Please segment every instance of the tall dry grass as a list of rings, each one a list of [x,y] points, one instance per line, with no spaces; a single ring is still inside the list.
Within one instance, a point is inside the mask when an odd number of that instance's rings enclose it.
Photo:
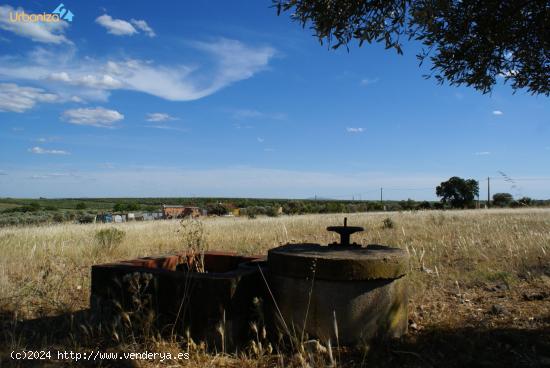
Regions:
[[[392,213],[347,214],[349,225],[365,226],[366,232],[354,235],[353,240],[364,244],[377,243],[396,246],[408,250],[411,259],[412,310],[442,296],[442,290],[456,290],[457,294],[464,295],[465,290],[493,282],[513,284],[519,280],[534,279],[544,274],[550,262],[550,209],[545,209],[509,210],[429,211]],[[156,221],[118,224],[66,224],[32,227],[9,227],[0,229],[0,312],[14,312],[19,320],[80,310],[88,307],[90,288],[90,265],[143,256],[173,252],[183,249],[179,221]],[[344,214],[285,216],[277,218],[204,218],[203,223],[205,247],[212,250],[236,251],[248,254],[265,254],[269,248],[288,242],[307,242],[328,243],[337,240],[337,235],[325,231],[327,226],[342,223]],[[114,227],[126,234],[115,246],[102,247],[97,238],[97,231]],[[453,318],[450,310],[440,307],[449,314],[441,313],[432,319],[433,324]],[[393,226],[387,226],[387,218],[391,219]]]

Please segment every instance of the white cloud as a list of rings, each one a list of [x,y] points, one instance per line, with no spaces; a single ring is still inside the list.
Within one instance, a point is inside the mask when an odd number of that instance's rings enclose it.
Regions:
[[[110,16],[106,14],[99,16],[95,21],[102,26],[107,29],[107,32],[114,35],[132,35],[138,32],[131,23],[124,20],[119,19],[115,19]]]
[[[495,110],[491,113],[494,115],[499,116],[505,114],[501,111],[499,110]]]
[[[145,20],[141,20],[131,19],[131,23],[136,27],[142,31],[148,36],[151,37],[155,37],[156,35],[153,29],[147,24]]]
[[[42,179],[61,178],[69,178],[67,177],[77,178],[80,176],[72,173],[47,173],[45,174],[38,174],[32,175],[28,178],[31,179]]]
[[[161,125],[148,125],[144,127],[149,128],[150,128],[162,130],[168,130],[182,132],[187,132],[188,130],[183,128],[173,127],[174,126],[165,125],[159,124]]]
[[[103,74],[97,75],[89,74],[80,76],[73,78],[66,72],[61,72],[57,73],[53,73],[48,76],[48,79],[55,81],[96,89],[116,89],[122,87],[122,83],[108,74]]]
[[[78,125],[87,125],[99,127],[112,127],[114,123],[123,119],[124,119],[124,115],[115,110],[111,110],[100,107],[94,108],[82,108],[67,110],[62,114],[62,119],[67,121],[70,123]]]
[[[270,60],[276,54],[272,47],[251,47],[234,40],[221,39],[208,43],[189,43],[190,46],[201,51],[209,56],[202,65],[196,64],[192,67],[188,65],[160,65],[153,62],[133,59],[122,60],[107,60],[103,62],[91,58],[77,59],[76,54],[62,55],[49,53],[46,58],[44,51],[37,56],[29,54],[25,57],[11,56],[0,57],[0,78],[11,80],[31,80],[54,89],[68,100],[76,94],[82,99],[98,101],[106,101],[111,90],[121,89],[142,92],[172,101],[187,101],[196,100],[212,94],[236,82],[247,79],[266,69]],[[281,115],[271,118],[285,118]]]
[[[232,112],[232,118],[236,120],[257,119],[266,119],[279,120],[283,120],[287,118],[286,114],[282,113],[267,113],[252,109],[237,109]]]
[[[77,103],[83,103],[84,101],[81,97],[77,96],[71,96],[70,99],[70,101]]]
[[[379,80],[379,78],[375,78],[371,79],[367,78],[365,78],[361,80],[360,83],[362,86],[366,86],[374,84],[378,82]]]
[[[59,102],[62,99],[56,94],[45,92],[43,89],[31,87],[24,87],[11,83],[0,83],[0,112],[16,112],[21,113],[34,107],[36,103],[42,102],[49,103]]]
[[[25,37],[37,42],[58,44],[65,43],[72,43],[64,36],[64,30],[68,27],[69,23],[65,21],[55,22],[14,22],[10,21],[10,12],[14,17],[16,12],[24,12],[24,9],[20,7],[16,9],[9,5],[0,5],[0,29],[2,29],[13,33],[19,36]]]
[[[35,147],[29,148],[28,151],[35,154],[43,154],[62,155],[69,155],[70,153],[66,151],[62,150],[52,150],[46,149],[36,146]]]
[[[166,113],[148,113],[147,116],[146,120],[150,122],[160,122],[178,120],[178,119]]]
[[[481,156],[488,155],[492,154],[490,152],[486,151],[481,151],[479,152],[475,152],[474,155]]]
[[[346,130],[347,132],[352,133],[360,133],[364,132],[364,128],[360,127],[347,127]]]
[[[153,29],[149,26],[145,20],[141,20],[131,19],[130,22],[122,19],[115,19],[105,13],[96,19],[96,23],[100,24],[102,26],[106,29],[108,33],[115,35],[122,36],[130,36],[136,34],[140,31],[144,32],[147,36],[151,37],[155,37],[156,35]]]
[[[257,141],[260,143],[262,143],[266,140],[264,138],[258,137],[257,136]]]

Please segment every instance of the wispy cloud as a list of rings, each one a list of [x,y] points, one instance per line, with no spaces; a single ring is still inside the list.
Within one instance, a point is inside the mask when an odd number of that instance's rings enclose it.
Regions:
[[[352,133],[360,133],[364,132],[364,128],[360,127],[347,127],[346,130],[347,132]]]
[[[113,19],[110,15],[104,14],[100,16],[94,21],[106,29],[108,33],[119,36],[125,36],[132,35],[138,33],[138,32],[131,23],[121,19]]]
[[[202,64],[178,65],[160,65],[148,60],[146,61],[135,59],[99,61],[91,58],[79,59],[72,53],[59,54],[42,50],[35,55],[29,54],[24,57],[16,56],[8,56],[0,57],[0,77],[9,80],[31,80],[37,84],[43,84],[49,88],[64,93],[67,100],[72,96],[77,95],[87,100],[106,101],[111,90],[121,89],[142,92],[172,101],[187,101],[196,100],[212,94],[236,82],[247,79],[266,69],[270,60],[275,56],[275,50],[269,46],[257,47],[250,46],[235,40],[219,39],[212,42],[190,42],[189,46],[207,55]]]
[[[232,111],[232,118],[236,120],[260,119],[283,120],[287,118],[286,114],[278,112],[274,113],[263,112],[253,109],[236,109]]]
[[[361,80],[360,83],[362,86],[366,86],[374,84],[378,82],[379,80],[379,78],[365,78]]]
[[[149,26],[145,20],[141,20],[131,19],[131,23],[137,28],[142,31],[148,36],[151,37],[155,37],[156,35],[153,29]]]
[[[493,110],[492,113],[494,115],[499,116],[505,114],[500,110]]]
[[[147,115],[146,120],[150,122],[160,122],[178,120],[178,118],[176,118],[166,113],[150,113],[148,114]]]
[[[260,143],[262,143],[266,140],[264,138],[258,137],[257,136],[257,141]]]
[[[36,146],[35,147],[29,148],[28,151],[35,154],[42,154],[61,155],[69,155],[70,153],[66,151],[62,150],[46,149]]]
[[[158,124],[154,124],[156,125],[148,125],[144,127],[149,128],[163,130],[168,130],[182,132],[188,132],[188,129],[176,127],[168,125]]]
[[[14,8],[9,5],[0,5],[0,29],[11,32],[19,36],[31,39],[36,42],[57,44],[66,43],[72,43],[65,37],[64,33],[69,24],[70,23],[64,21],[58,22],[14,22],[10,21],[10,13],[14,14],[17,12],[22,12],[26,11],[22,7]]]
[[[0,176],[4,176],[8,175],[5,171],[1,170],[0,171]]]
[[[57,137],[41,137],[34,140],[37,142],[44,143],[57,141],[61,138]]]
[[[489,155],[492,153],[488,151],[478,151],[480,152],[475,152],[474,155],[478,156],[482,156]]]
[[[153,196],[182,196],[182,188],[188,193],[194,193],[199,196],[288,197],[311,197],[316,193],[321,196],[344,195],[348,193],[362,193],[370,188],[391,187],[398,183],[403,187],[417,188],[426,187],[425,197],[433,198],[433,187],[446,178],[440,175],[413,175],[401,174],[396,176],[378,172],[355,172],[351,173],[333,172],[319,172],[304,170],[288,170],[248,167],[236,167],[216,168],[200,170],[186,169],[179,167],[156,167],[136,169],[131,167],[117,167],[117,170],[106,170],[86,171],[82,179],[73,183],[69,182],[69,178],[44,180],[44,186],[39,188],[21,185],[22,181],[32,175],[47,175],[51,172],[46,169],[29,171],[24,169],[10,170],[10,180],[1,188],[6,196],[38,196],[45,193],[49,196],[67,197],[72,196],[132,196],[136,197]],[[397,199],[410,197],[410,192],[401,192],[393,191],[392,196]],[[131,185],[113,186],[113,183],[131,183]],[[61,187],[56,183],[63,180],[68,184]]]
[[[115,169],[116,165],[110,162],[106,162],[98,165],[99,168],[106,169]]]
[[[72,124],[81,125],[86,125],[98,127],[112,127],[114,123],[124,119],[124,115],[115,110],[111,110],[100,107],[94,108],[82,108],[67,110],[62,114],[62,119]]]
[[[0,83],[0,112],[16,112],[21,113],[34,107],[38,102],[50,103],[59,102],[62,98],[58,95],[53,93],[49,93],[39,88],[18,86],[20,85],[9,83]]]
[[[72,173],[48,173],[44,174],[38,174],[32,175],[27,178],[35,180],[46,179],[67,178],[76,178],[80,177],[79,175]]]

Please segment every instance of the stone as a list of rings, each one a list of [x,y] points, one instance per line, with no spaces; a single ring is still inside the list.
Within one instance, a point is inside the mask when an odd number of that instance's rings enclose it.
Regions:
[[[337,341],[343,345],[356,345],[366,343],[374,339],[397,338],[406,333],[408,324],[408,288],[406,274],[409,266],[407,253],[401,249],[379,245],[359,246],[322,246],[318,244],[292,244],[272,249],[268,253],[269,283],[278,307],[274,317],[279,331],[284,330],[293,331],[300,336],[303,332],[322,341]]]

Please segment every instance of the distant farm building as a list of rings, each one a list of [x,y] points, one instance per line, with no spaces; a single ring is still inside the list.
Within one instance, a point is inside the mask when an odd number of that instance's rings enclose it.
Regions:
[[[163,218],[167,219],[180,218],[190,217],[194,218],[201,217],[202,213],[199,207],[195,207],[178,205],[162,205]]]
[[[96,216],[96,221],[106,223],[119,223],[131,221],[149,221],[154,220],[163,219],[164,216],[162,212],[155,212],[133,213],[127,213],[115,212],[113,213],[101,213]]]

